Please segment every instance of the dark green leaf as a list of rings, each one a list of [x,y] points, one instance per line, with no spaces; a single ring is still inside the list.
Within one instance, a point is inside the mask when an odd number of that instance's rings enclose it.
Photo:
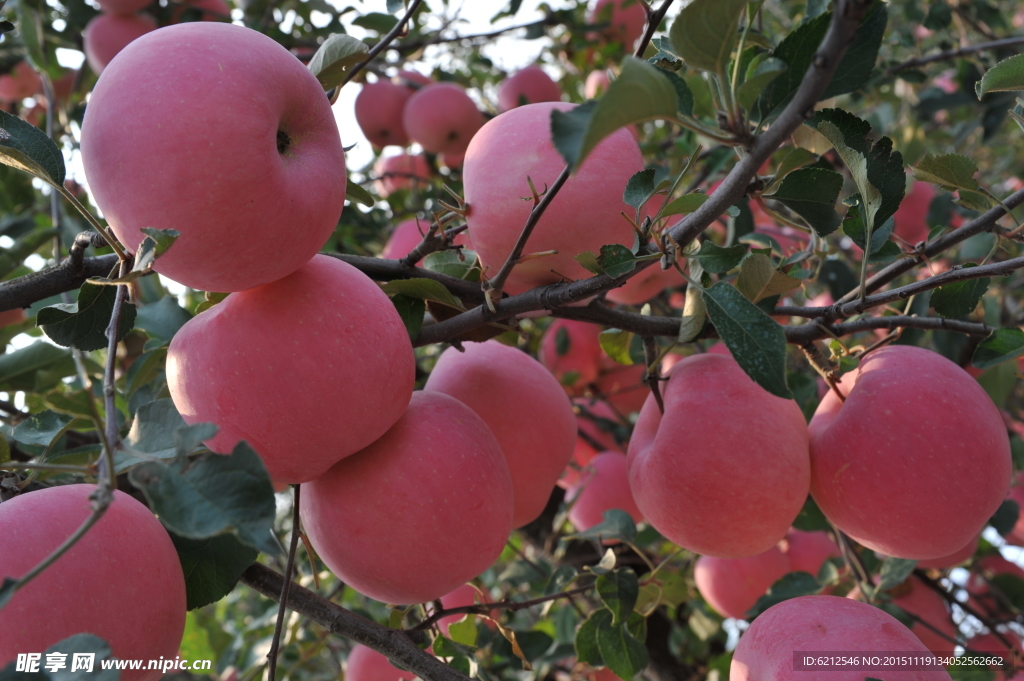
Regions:
[[[976,82],[975,87],[979,100],[986,94],[991,92],[1014,91],[1024,90],[1024,54],[1019,54],[1001,61],[986,72],[980,80]]]
[[[595,666],[603,665],[604,661],[599,648],[597,636],[600,629],[611,626],[612,618],[611,612],[604,607],[593,612],[582,624],[576,634],[574,644],[577,661]]]
[[[786,340],[785,333],[780,325],[751,302],[733,286],[724,282],[719,282],[704,292],[704,297],[710,319],[737,362],[752,379],[771,394],[790,400],[793,396],[786,383],[785,364]]]
[[[387,0],[386,6],[387,12],[393,14],[398,12],[403,9],[404,5],[404,0]]]
[[[1000,535],[1005,536],[1011,532],[1018,521],[1020,514],[1020,507],[1018,503],[1011,499],[1005,499],[990,520],[988,524],[992,526]]]
[[[818,235],[823,237],[837,230],[842,220],[834,208],[843,184],[843,178],[839,173],[821,168],[800,168],[789,173],[771,197],[782,203],[805,219]]]
[[[620,568],[598,577],[595,586],[600,599],[613,615],[613,625],[621,625],[625,623],[635,607],[639,593],[639,585],[636,573],[630,568]]]
[[[551,133],[554,146],[575,171],[582,165],[589,154],[603,139],[625,126],[653,119],[674,119],[678,110],[678,97],[672,84],[656,67],[633,57],[627,57],[618,78],[611,83],[608,89],[600,99],[585,103],[567,112],[551,111]]]
[[[701,193],[690,193],[678,197],[667,204],[662,211],[662,215],[665,216],[690,213],[695,211],[709,199],[708,195]]]
[[[0,162],[31,174],[54,186],[62,186],[65,179],[65,166],[62,153],[53,141],[40,129],[5,111],[0,110]]]
[[[662,70],[677,71],[683,67],[683,63],[680,57],[676,53],[668,37],[656,37],[651,40],[651,44],[658,52],[647,61]]]
[[[191,453],[201,441],[212,438],[216,433],[216,425],[203,423],[188,426],[177,411],[171,399],[165,398],[142,405],[137,409],[130,429],[125,441],[125,450],[115,453],[115,470],[119,472],[144,460],[157,459],[168,459],[179,455],[183,456]],[[139,453],[139,458],[135,457],[132,453]],[[183,435],[187,440],[180,441]],[[188,447],[190,441],[195,442]]]
[[[351,24],[379,33],[383,35],[389,32],[398,22],[398,18],[387,14],[376,12],[371,12],[353,19]]]
[[[174,460],[170,462],[148,461],[133,467],[128,474],[132,482],[143,491],[152,509],[171,530],[180,535],[194,539],[204,539],[233,530],[241,542],[272,554],[280,554],[280,548],[272,532],[275,515],[274,490],[265,468],[258,455],[242,441],[234,449],[231,455],[209,454],[188,462]]]
[[[351,36],[344,34],[332,34],[319,48],[310,61],[308,67],[326,91],[342,84],[347,76],[352,66],[365,60],[369,51],[367,45]],[[388,15],[378,14],[384,17],[393,25],[397,20]],[[365,15],[352,22],[358,25],[359,20],[371,15]]]
[[[1017,328],[1005,328],[995,330],[979,344],[974,353],[972,363],[976,368],[987,369],[1008,360],[1024,355],[1024,331]],[[1,363],[4,358],[0,358]]]
[[[544,590],[544,595],[546,596],[562,592],[570,584],[576,579],[578,572],[574,567],[567,565],[559,565],[553,572]]]
[[[647,647],[633,635],[626,626],[609,625],[598,629],[597,634],[598,646],[605,665],[619,677],[628,681],[645,669],[649,660]]]
[[[428,254],[423,260],[421,266],[427,269],[457,278],[475,282],[480,280],[481,269],[475,252],[467,249],[461,249],[462,258],[456,250],[443,250]]]
[[[17,425],[12,432],[12,437],[17,441],[25,444],[49,447],[53,441],[63,434],[73,421],[75,417],[46,410],[32,415]]]
[[[461,310],[465,309],[462,303],[453,295],[447,289],[443,284],[432,279],[422,278],[389,281],[381,286],[385,293],[390,296],[400,294],[415,298],[437,302]]]
[[[365,189],[348,178],[346,188],[346,198],[351,202],[358,203],[371,208],[375,205],[375,198]]]
[[[954,318],[965,317],[974,311],[992,281],[987,277],[983,277],[950,283],[942,286],[932,292],[931,304],[937,314],[946,318]],[[965,263],[962,268],[976,267],[976,263]]]
[[[146,227],[140,230],[147,235],[140,245],[136,255],[133,272],[148,272],[157,258],[167,252],[181,234],[178,230],[170,229],[159,229]]]
[[[718,246],[709,240],[701,243],[701,248],[697,255],[698,260],[705,271],[714,274],[723,274],[732,270],[740,264],[747,252],[747,246],[743,244],[737,244],[724,248]]]
[[[632,518],[627,512],[617,509],[609,509],[604,512],[602,522],[582,532],[572,535],[568,535],[566,539],[572,538],[585,539],[600,539],[606,541],[617,540],[631,542],[636,536],[636,525]]]
[[[799,530],[808,532],[813,531],[825,531],[830,527],[829,523],[814,500],[809,496],[797,517],[793,522],[793,527]]]
[[[922,25],[929,30],[938,31],[946,28],[952,23],[952,11],[946,0],[932,0],[928,4],[928,12],[924,20]]]
[[[117,291],[115,287],[84,283],[79,291],[77,303],[59,304],[43,308],[37,313],[36,322],[53,342],[66,347],[73,347],[83,351],[90,351],[107,347],[108,341],[105,331],[109,325],[114,306]],[[122,340],[133,328],[136,315],[135,305],[125,303],[121,318],[118,340]]]
[[[421,299],[399,294],[392,297],[392,301],[409,333],[410,339],[415,340],[420,331],[426,310],[425,302]]]
[[[836,259],[827,259],[823,264],[820,272],[819,281],[827,285],[834,300],[837,300],[857,286],[858,280],[856,275],[844,261]]]
[[[183,537],[171,532],[170,536],[178,553],[185,579],[188,611],[220,600],[232,590],[246,568],[255,561],[259,553],[256,549],[239,542],[233,534],[221,534],[205,539],[194,539]]]
[[[892,557],[887,557],[882,563],[881,569],[879,575],[878,591],[886,591],[904,582],[912,573],[917,564],[916,560],[905,559]]]
[[[0,355],[0,390],[8,391],[15,390],[43,390],[45,383],[57,384],[61,378],[75,374],[75,366],[70,352],[43,341],[38,341],[24,348]]]
[[[610,244],[601,247],[598,259],[598,263],[602,270],[610,277],[614,278],[630,272],[635,268],[637,260],[636,256],[627,248],[619,244]]]
[[[678,112],[685,116],[693,116],[694,96],[687,83],[684,79],[675,73],[661,68],[660,71],[671,83],[676,92],[678,103]]]
[[[655,189],[654,179],[656,170],[652,168],[635,173],[628,181],[623,196],[623,201],[629,205],[638,209],[654,195]]]
[[[34,230],[16,240],[14,244],[9,248],[0,252],[0,276],[6,276],[22,265],[24,260],[45,244],[52,243],[54,237],[60,234],[60,229],[50,229]]]
[[[753,619],[774,605],[793,598],[817,594],[821,591],[821,586],[815,577],[805,572],[790,572],[775,582],[765,594],[761,596],[747,614],[748,619]]]
[[[752,109],[760,95],[769,84],[788,69],[787,64],[780,59],[768,57],[756,59],[751,63],[744,81],[737,91],[737,99],[743,108],[748,110]]]
[[[137,326],[147,332],[151,337],[165,341],[169,341],[180,328],[192,318],[191,314],[179,305],[176,299],[172,296],[165,296],[156,302],[139,307],[135,322]]]
[[[681,10],[670,28],[669,36],[676,53],[684,59],[688,66],[715,74],[725,74],[727,64],[738,40],[738,23],[747,5],[747,0],[693,0]]]

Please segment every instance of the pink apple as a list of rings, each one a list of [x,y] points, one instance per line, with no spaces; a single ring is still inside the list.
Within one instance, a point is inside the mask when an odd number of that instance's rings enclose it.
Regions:
[[[431,225],[427,220],[421,220],[414,218],[400,223],[392,233],[381,254],[382,259],[397,259],[405,257],[411,251],[422,242]],[[467,232],[463,231],[455,236],[453,243],[471,249],[472,245],[468,238]]]
[[[927,648],[937,655],[952,656],[956,644],[948,639],[957,637],[958,631],[952,621],[950,612],[944,599],[915,576],[912,577],[888,592],[892,603],[920,621],[915,621],[909,628]],[[852,599],[863,600],[861,592],[857,586],[846,597]]]
[[[389,145],[406,146],[410,141],[403,126],[402,119],[404,106],[413,93],[411,89],[387,80],[380,79],[375,82],[364,84],[355,101],[355,116],[364,135],[375,147],[384,147]]]
[[[623,449],[610,430],[616,425],[623,426],[623,418],[604,401],[583,398],[573,398],[573,403],[578,412],[577,423],[579,434],[577,438],[571,462],[566,468],[557,484],[565,489],[572,487],[579,480],[580,472],[599,452],[594,447],[594,443],[605,450],[617,451],[623,454]],[[583,414],[584,409],[588,414]]]
[[[979,536],[975,536],[972,540],[967,543],[964,547],[946,556],[928,560],[919,560],[916,566],[922,569],[945,569],[953,567],[965,562],[971,558],[977,550],[979,542]]]
[[[610,86],[611,80],[606,70],[600,69],[593,71],[587,76],[584,87],[584,94],[586,99],[595,99],[601,96]]]
[[[146,34],[156,30],[157,25],[154,19],[147,14],[133,14],[125,16],[110,14],[101,14],[91,19],[83,31],[83,44],[89,67],[97,74],[101,74],[114,57],[122,51],[127,45]],[[93,106],[94,99],[89,103]]]
[[[806,532],[793,528],[787,532],[782,548],[790,562],[793,571],[802,571],[817,577],[821,568],[828,559],[835,557],[841,557],[840,549],[828,534],[823,531]]]
[[[386,656],[370,648],[360,644],[355,644],[349,654],[347,660],[344,677],[345,681],[412,681],[416,676],[413,672],[400,670],[392,665]]]
[[[648,398],[637,421],[629,447],[630,481],[633,495],[649,523],[670,540],[691,551],[723,558],[739,558],[765,552],[781,540],[806,501],[810,478],[807,426],[796,402],[775,397],[753,382],[732,358],[704,353],[686,358],[674,366],[661,387],[665,411],[662,415],[653,396]]]
[[[576,418],[568,397],[555,379],[541,364],[524,352],[493,340],[483,343],[465,343],[463,352],[451,347],[441,354],[423,390],[442,392],[459,400],[471,408],[493,431],[503,451],[511,476],[515,499],[514,526],[519,527],[535,519],[543,510],[559,477],[571,458],[577,434]]]
[[[440,598],[443,609],[448,609],[475,605],[477,601],[478,593],[477,589],[470,584],[463,584]],[[461,620],[466,615],[462,614],[454,614],[438,619],[437,624],[442,634],[448,636],[449,626]]]
[[[650,389],[646,382],[646,367],[641,364],[636,364],[629,366],[619,365],[607,360],[611,368],[603,369],[594,384],[596,394],[603,398],[616,410],[622,414],[627,415],[641,410],[650,394]]]
[[[847,396],[844,404],[831,392],[823,398],[810,425],[813,497],[829,520],[864,546],[891,556],[913,559],[935,559],[958,551],[979,532],[1002,502],[1010,485],[1011,467],[1009,440],[998,410],[978,383],[953,362],[934,352],[914,346],[888,346],[868,354],[855,371],[844,376],[839,387]]]
[[[936,194],[934,186],[929,183],[921,181],[915,181],[911,190],[907,194],[893,217],[895,221],[894,234],[901,238],[912,246],[919,242],[927,239],[930,229],[927,223],[927,217],[930,205]]]
[[[211,291],[239,291],[281,279],[305,264],[323,246],[336,227],[345,198],[346,172],[339,132],[323,89],[306,67],[277,42],[249,28],[218,22],[195,22],[165,27],[131,44],[109,66],[93,90],[83,125],[81,145],[84,166],[92,192],[119,240],[134,251],[144,238],[141,228],[177,229],[182,235],[156,263],[155,270],[189,287]]]
[[[880,676],[887,681],[951,681],[946,670],[916,671],[898,669],[872,672],[832,666],[827,669],[794,670],[794,653],[806,651],[810,654],[846,651],[847,655],[858,652],[876,654],[880,651],[900,651],[907,654],[929,655],[929,651],[913,633],[892,616],[873,606],[850,599],[826,595],[796,597],[772,606],[756,619],[741,636],[732,659],[729,677],[730,681],[806,681],[812,678],[816,681],[864,681],[866,677]]]
[[[636,523],[643,522],[643,516],[632,496],[629,485],[626,455],[615,451],[607,451],[596,455],[587,463],[575,484],[568,488],[565,501],[572,503],[568,517],[576,530],[582,532],[601,523],[605,511],[612,509],[622,510],[629,514]]]
[[[106,640],[119,659],[153,659],[176,656],[185,626],[186,604],[185,581],[176,549],[163,526],[144,505],[125,493],[115,490],[113,502],[96,524],[65,554],[12,597],[0,617],[0,668],[14,662],[19,653],[39,652],[72,635],[87,631]],[[0,525],[4,550],[0,551],[0,579],[22,577],[74,533],[92,512],[89,496],[96,489],[94,485],[72,484],[28,492],[0,504]],[[142,670],[120,672],[123,681],[156,681],[162,672]]]
[[[279,281],[233,295],[187,322],[172,339],[167,357],[167,383],[176,407],[187,422],[214,422],[221,430],[207,444],[214,451],[228,454],[239,440],[246,440],[259,454],[275,482],[298,483],[312,480],[341,459],[362,449],[387,432],[406,409],[415,381],[415,361],[408,333],[392,303],[373,281],[353,267],[327,255],[318,255],[295,273]]]
[[[588,21],[593,24],[604,23],[611,24],[602,30],[602,36],[611,41],[622,43],[627,51],[632,49],[636,41],[643,33],[647,21],[647,17],[642,3],[637,0],[598,0],[588,16]]]
[[[23,99],[34,96],[42,91],[42,81],[34,69],[25,60],[16,64],[10,72],[0,76],[0,102],[17,102]]]
[[[400,70],[394,80],[398,83],[404,85],[414,92],[418,89],[423,86],[429,85],[435,82],[433,79],[414,70]]]
[[[461,86],[450,82],[428,84],[417,91],[407,101],[403,115],[403,125],[410,138],[431,153],[448,153],[459,154],[466,150],[472,138],[484,123],[483,117],[476,105]]]
[[[775,582],[791,571],[790,562],[776,545],[766,551],[752,556],[740,558],[720,558],[709,556],[702,556],[698,558],[694,568],[694,579],[698,590],[706,602],[715,610],[724,616],[740,619],[747,618],[747,613]]]
[[[663,271],[658,264],[654,264],[628,280],[623,286],[607,291],[606,298],[610,301],[622,305],[640,305],[654,298],[667,288],[677,286],[682,286],[686,281],[674,267]]]
[[[492,277],[508,258],[532,209],[531,193],[527,178],[531,179],[538,193],[553,184],[566,163],[552,145],[550,131],[552,111],[569,111],[574,105],[554,101],[517,107],[489,121],[475,136],[467,152],[463,173],[470,235],[482,262]],[[559,253],[523,261],[514,268],[504,289],[511,295],[568,278],[581,279],[593,276],[573,258],[584,251],[599,253],[601,246],[616,243],[630,247],[634,237],[633,229],[620,213],[633,210],[621,200],[628,179],[644,167],[639,148],[627,131],[621,130],[604,139],[564,185],[540,219],[526,245],[525,254],[554,250]]]
[[[302,523],[320,559],[345,583],[370,598],[393,604],[421,603],[439,598],[487,569],[500,554],[512,528],[513,486],[499,442],[483,420],[457,399],[435,391],[416,391],[405,414],[385,435],[357,454],[343,459],[322,476],[303,485]]]
[[[463,153],[455,154],[449,153],[447,154],[441,154],[439,157],[440,162],[447,168],[450,170],[460,170],[464,163],[465,154]]]
[[[599,360],[603,353],[599,339],[601,327],[591,323],[571,320],[555,319],[544,333],[538,355],[541,362],[566,388],[574,390],[581,389],[596,379],[599,371]]]
[[[500,83],[498,90],[498,103],[500,111],[507,111],[525,104],[532,104],[542,102],[556,102],[561,100],[562,93],[557,83],[545,72],[539,66],[528,66]]]
[[[425,156],[418,154],[407,154],[403,153],[394,156],[380,157],[374,165],[374,173],[378,179],[374,183],[376,191],[382,198],[386,198],[393,193],[405,189],[423,189],[429,185],[431,173],[429,164]]]

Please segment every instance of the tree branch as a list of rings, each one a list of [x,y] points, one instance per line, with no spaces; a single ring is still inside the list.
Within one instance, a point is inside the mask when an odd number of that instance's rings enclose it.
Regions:
[[[470,681],[465,676],[418,647],[405,632],[388,628],[358,615],[297,584],[292,584],[286,599],[288,607],[302,616],[324,627],[333,634],[339,635],[378,651],[426,681]],[[285,579],[281,574],[259,563],[254,563],[243,574],[240,581],[261,594],[276,601],[280,601]]]
[[[413,0],[405,13],[395,26],[377,43],[371,48],[365,60],[356,64],[342,83],[339,88],[345,85],[349,82],[360,72],[392,42],[397,38],[399,34],[403,33],[409,20],[424,0]]]
[[[82,258],[79,262],[69,257],[57,265],[11,280],[0,282],[0,311],[27,307],[40,300],[79,288],[89,277],[107,277],[118,262],[118,256],[113,254],[89,258]]]
[[[932,55],[913,58],[891,67],[886,72],[891,75],[913,68],[940,61],[951,60],[963,56],[989,50],[994,50],[1024,44],[1024,36],[1015,36],[1007,38],[996,40],[944,51]]]

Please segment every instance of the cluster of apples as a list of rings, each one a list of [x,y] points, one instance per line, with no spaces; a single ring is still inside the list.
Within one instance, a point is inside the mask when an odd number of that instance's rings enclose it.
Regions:
[[[144,35],[157,29],[157,23],[153,16],[143,11],[153,0],[103,0],[99,2],[101,13],[88,22],[83,32],[83,47],[90,67],[98,76],[115,56],[131,42]],[[187,10],[197,10],[203,21],[217,21],[230,18],[230,6],[223,0],[181,0],[172,11],[171,22],[176,24]]]

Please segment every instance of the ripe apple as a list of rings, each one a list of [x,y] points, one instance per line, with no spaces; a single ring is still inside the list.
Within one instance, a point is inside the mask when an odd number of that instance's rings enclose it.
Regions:
[[[661,389],[665,412],[662,416],[653,395],[648,398],[637,421],[628,450],[631,488],[638,505],[647,519],[666,538],[691,551],[722,558],[739,558],[764,552],[781,540],[806,501],[811,473],[807,429],[802,412],[794,401],[773,396],[750,379],[732,358],[706,353],[685,358],[673,367]]]
[[[921,181],[915,181],[911,190],[905,197],[893,217],[895,222],[894,234],[912,245],[927,239],[930,229],[927,223],[927,218],[930,205],[936,194],[936,190],[932,184]]]
[[[0,312],[0,328],[23,322],[26,319],[23,308],[14,308],[16,309]]]
[[[0,102],[18,102],[26,98],[31,97],[42,91],[42,81],[34,69],[25,60],[16,64],[10,72],[0,76]]]
[[[477,589],[470,584],[463,584],[440,598],[443,609],[447,609],[468,606],[476,604],[478,594]],[[437,624],[442,634],[448,636],[448,629],[450,625],[457,622],[463,618],[464,614],[454,614],[438,619]]]
[[[561,319],[555,319],[546,330],[542,338],[538,356],[543,365],[568,389],[575,391],[596,380],[599,370],[599,361],[603,353],[599,340],[600,326],[586,322]]]
[[[953,567],[965,562],[971,558],[977,550],[979,542],[980,535],[976,535],[973,539],[960,549],[946,556],[928,560],[919,560],[916,566],[922,569],[945,569]]]
[[[409,99],[403,111],[403,125],[410,138],[421,145],[427,152],[443,154],[459,154],[466,150],[472,138],[485,122],[476,105],[461,86],[450,82],[428,84],[416,91]]]
[[[992,594],[989,585],[989,580],[999,575],[1009,575],[1024,581],[1024,570],[1014,563],[1007,560],[998,554],[990,554],[977,559],[973,564],[965,587],[969,595],[968,603],[984,614],[990,614],[998,612],[1002,607],[1002,601]]]
[[[215,452],[229,453],[239,440],[246,440],[260,455],[275,482],[299,483],[311,480],[342,459],[366,447],[392,427],[406,409],[415,381],[415,361],[407,330],[390,300],[371,279],[350,265],[326,255],[317,255],[298,271],[274,283],[234,294],[187,322],[172,339],[167,356],[167,383],[175,405],[187,422],[214,422],[221,430],[206,444]]]
[[[155,264],[155,270],[185,285],[209,291],[239,291],[281,279],[305,264],[324,244],[337,225],[345,199],[346,171],[338,128],[329,103],[318,81],[300,61],[275,41],[251,29],[220,22],[192,22],[163,28],[131,44],[107,69],[92,92],[82,129],[82,159],[92,192],[119,240],[134,251],[145,237],[140,228],[177,229],[182,235]]]
[[[355,116],[364,135],[375,147],[384,147],[389,145],[406,146],[410,141],[402,123],[404,106],[413,93],[411,89],[381,78],[375,82],[364,84],[355,101]]]
[[[557,83],[545,72],[539,66],[528,66],[502,82],[498,88],[498,100],[499,110],[504,112],[522,105],[543,102],[556,102],[561,100],[562,93]]]
[[[391,194],[401,190],[413,188],[422,188],[429,185],[431,173],[429,165],[425,156],[418,154],[407,154],[403,153],[394,156],[380,157],[374,165],[374,173],[378,178],[374,184],[376,191],[382,198],[386,198]]]
[[[952,656],[956,645],[950,638],[956,639],[958,631],[952,621],[950,612],[944,599],[915,576],[888,591],[892,603],[920,621],[915,621],[909,628],[927,648],[937,655]],[[856,587],[847,594],[847,598],[863,600],[860,589]]]
[[[591,459],[580,474],[577,482],[568,488],[566,494],[566,501],[572,503],[568,516],[575,529],[581,532],[602,523],[605,510],[617,509],[627,512],[637,524],[643,521],[643,516],[632,496],[629,485],[626,455],[615,451],[606,451],[598,454]]]
[[[607,90],[610,85],[611,81],[607,71],[603,69],[598,69],[589,73],[584,85],[584,94],[586,99],[595,99],[601,96]]]
[[[709,556],[699,556],[694,567],[694,577],[697,588],[704,600],[716,611],[726,617],[745,619],[748,612],[774,583],[792,570],[790,562],[777,545],[764,552],[744,558],[720,558]]]
[[[520,527],[535,519],[543,510],[558,479],[572,456],[577,434],[576,418],[567,395],[551,374],[538,362],[524,352],[493,340],[482,343],[465,343],[463,353],[452,346],[442,353],[423,389],[445,393],[468,405],[492,430],[502,448],[511,476],[515,499],[514,527]]]
[[[790,562],[793,571],[802,571],[817,577],[822,566],[829,558],[841,557],[840,549],[828,534],[823,531],[803,531],[792,528],[787,532],[782,548]]]
[[[447,168],[454,171],[461,170],[464,163],[465,152],[457,154],[450,153],[446,154],[441,154],[439,157],[440,162]]]
[[[400,70],[394,79],[397,83],[405,86],[414,92],[424,86],[429,85],[435,82],[433,79],[414,70]]]
[[[424,236],[428,231],[431,225],[428,221],[415,218],[399,223],[392,233],[381,254],[382,259],[398,259],[404,257],[422,242]],[[453,243],[471,249],[472,245],[468,238],[467,232],[463,231],[455,236]]]
[[[83,32],[83,45],[89,66],[97,75],[101,74],[114,57],[128,45],[140,37],[157,29],[156,21],[147,14],[134,14],[123,16],[112,14],[100,14],[89,21]],[[90,105],[95,101],[96,88],[94,90]]]
[[[882,651],[900,651],[905,654],[929,655],[929,651],[913,633],[892,616],[873,606],[850,599],[827,595],[795,597],[772,606],[759,616],[741,636],[732,658],[729,681],[805,681],[810,678],[820,681],[862,681],[871,675],[884,677],[885,681],[950,681],[950,676],[945,670],[915,671],[896,669],[874,672],[837,667],[807,671],[794,669],[794,653],[806,651],[810,654],[832,651],[875,653]]]
[[[831,392],[822,399],[811,422],[812,495],[829,520],[864,546],[891,556],[912,559],[935,559],[958,551],[981,530],[1006,496],[1011,475],[1010,445],[1000,413],[980,385],[956,364],[931,350],[902,345],[884,347],[867,355],[856,370],[844,376],[839,387],[847,396],[844,404]]]
[[[602,397],[616,410],[622,414],[627,415],[641,410],[650,393],[650,389],[646,382],[646,367],[641,364],[636,364],[628,366],[619,365],[612,360],[605,358],[605,363],[608,368],[603,368],[594,384],[596,394]]]
[[[598,0],[588,16],[588,22],[592,24],[611,24],[600,31],[602,36],[607,40],[622,43],[626,50],[631,50],[637,40],[643,33],[647,20],[647,16],[642,3],[637,0]]]
[[[186,604],[185,582],[177,552],[164,527],[145,506],[123,492],[115,491],[113,501],[104,515],[71,549],[13,596],[0,617],[0,669],[15,660],[19,653],[41,652],[53,644],[78,633],[89,632],[106,640],[119,659],[156,659],[162,656],[172,658],[177,654],[185,626]],[[0,504],[0,525],[3,529],[3,549],[0,553],[0,579],[22,577],[74,533],[92,512],[89,496],[96,489],[93,485],[71,484],[24,493]],[[121,671],[123,681],[156,681],[162,672],[142,669]]]
[[[533,208],[528,180],[528,176],[539,193],[552,185],[566,164],[551,142],[551,112],[572,110],[572,103],[548,102],[517,107],[489,121],[473,139],[466,154],[463,176],[470,235],[483,264],[493,277],[511,252]],[[526,254],[555,250],[557,254],[528,259],[515,266],[504,289],[514,295],[535,287],[559,282],[565,277],[579,280],[593,275],[573,259],[585,250],[597,253],[604,244],[632,245],[634,230],[619,213],[632,210],[621,198],[628,179],[644,167],[639,147],[626,130],[619,130],[603,140],[564,185],[535,226],[525,249]]]
[[[393,604],[415,604],[439,598],[487,569],[503,550],[512,526],[514,500],[512,483],[501,447],[491,430],[474,411],[453,397],[434,391],[415,392],[406,412],[386,434],[357,454],[343,459],[321,476],[303,485],[302,523],[317,554],[340,579],[367,597]]]
[[[594,445],[598,446],[603,450],[624,453],[623,447],[619,444],[611,430],[617,426],[623,426],[623,418],[604,401],[585,398],[574,398],[572,401],[577,412],[577,427],[579,432],[570,465],[567,466],[557,484],[564,489],[572,487],[579,480],[580,472],[599,452]]]
[[[623,285],[607,292],[606,297],[609,301],[622,305],[640,305],[654,298],[667,288],[677,286],[681,286],[686,282],[681,274],[674,268],[663,270],[656,264],[646,268],[643,272],[631,278]]]
[[[416,677],[415,673],[401,670],[393,666],[386,656],[366,646],[359,644],[355,644],[349,654],[347,660],[344,677],[345,681],[411,681]]]

